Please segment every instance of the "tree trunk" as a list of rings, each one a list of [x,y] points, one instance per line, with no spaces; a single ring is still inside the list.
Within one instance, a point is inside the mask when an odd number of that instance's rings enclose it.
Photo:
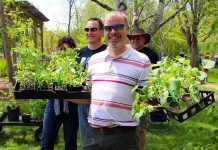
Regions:
[[[4,48],[6,60],[8,73],[9,83],[13,83],[14,85],[15,81],[13,78],[13,76],[14,72],[12,63],[11,52],[10,54],[11,50],[9,44],[9,40],[8,35],[5,29],[6,29],[6,25],[5,21],[4,10],[3,0],[0,0],[0,17],[2,24],[2,29],[3,27],[2,34],[4,46]]]
[[[196,34],[193,34],[192,37],[192,41],[190,51],[191,65],[193,67],[198,67],[199,65],[198,59],[199,51],[198,53],[197,43],[198,43]]]

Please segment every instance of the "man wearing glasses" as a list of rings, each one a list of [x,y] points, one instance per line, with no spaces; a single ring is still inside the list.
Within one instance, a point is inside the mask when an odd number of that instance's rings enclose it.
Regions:
[[[149,58],[152,64],[156,64],[157,62],[158,60],[159,62],[159,57],[157,53],[153,50],[152,49],[145,46],[146,45],[150,42],[151,38],[151,35],[147,33],[145,33],[143,29],[139,28],[135,28],[134,30],[133,28],[133,31],[131,35],[128,35],[128,37],[131,41],[131,43],[134,49],[142,53],[146,54]]]
[[[87,22],[86,26],[84,29],[87,41],[88,41],[88,44],[84,47],[78,51],[78,56],[79,56],[77,61],[81,63],[86,68],[87,68],[89,59],[93,54],[100,52],[106,49],[108,45],[102,44],[102,38],[104,34],[103,26],[103,22],[100,19],[96,18],[90,18]],[[81,146],[82,148],[85,142],[89,143],[88,139],[85,138],[86,129],[88,128],[88,119],[87,121],[89,109],[89,105],[78,104],[78,109],[79,124],[80,132],[80,138]]]
[[[126,40],[129,29],[128,20],[125,14],[119,11],[112,11],[106,15],[105,20],[104,33],[108,43],[108,46],[106,50],[92,56],[89,62],[87,78],[87,84],[92,88],[91,93],[91,101],[88,120],[90,126],[85,136],[93,141],[85,144],[82,149],[87,150],[91,149],[96,150],[106,149],[111,150],[138,150],[139,148],[137,126],[138,126],[138,122],[133,121],[131,117],[132,104],[134,100],[134,94],[131,94],[131,89],[136,85],[142,86],[148,76],[148,68],[151,63],[147,56],[134,50],[131,46],[126,46]]]

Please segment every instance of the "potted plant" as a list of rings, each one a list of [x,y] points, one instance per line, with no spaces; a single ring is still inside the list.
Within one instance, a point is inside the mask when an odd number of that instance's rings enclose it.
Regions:
[[[152,65],[151,67],[158,67],[155,69],[150,71],[149,77],[146,81],[146,85],[139,89],[137,85],[132,91],[136,93],[134,104],[133,102],[132,117],[136,120],[138,120],[140,116],[144,114],[155,110],[155,107],[163,107],[174,112],[178,113],[182,112],[192,105],[199,102],[199,91],[198,86],[203,79],[204,79],[206,75],[204,72],[200,71],[196,68],[192,68],[190,65],[190,61],[184,58],[178,57],[173,60],[168,58],[166,58],[158,62],[156,65]]]
[[[9,100],[11,101],[7,102],[6,107],[8,119],[10,121],[19,121],[20,111],[20,106],[18,105],[17,104],[15,100]]]
[[[51,62],[50,67],[53,72],[52,76],[53,80],[56,84],[56,86],[60,86],[60,88],[55,88],[57,89],[70,90],[76,90],[71,88],[73,87],[77,87],[81,88],[82,84],[85,80],[86,71],[85,71],[83,66],[76,61],[77,55],[76,51],[74,50],[66,50],[68,51],[63,51],[52,56],[51,58]]]

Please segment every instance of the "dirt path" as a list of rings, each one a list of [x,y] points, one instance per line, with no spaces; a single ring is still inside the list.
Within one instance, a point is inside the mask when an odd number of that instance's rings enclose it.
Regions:
[[[217,90],[218,90],[218,84],[213,84],[215,83],[211,84],[213,83],[207,83],[202,86],[205,86],[211,88],[213,88]]]

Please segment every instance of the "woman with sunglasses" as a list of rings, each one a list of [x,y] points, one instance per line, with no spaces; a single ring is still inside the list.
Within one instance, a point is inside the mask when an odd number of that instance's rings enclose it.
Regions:
[[[58,133],[61,126],[63,124],[64,137],[65,145],[65,150],[77,150],[77,139],[78,123],[78,119],[77,104],[68,102],[63,100],[55,99],[49,99],[46,105],[44,116],[43,126],[42,135],[41,146],[41,150],[53,150],[54,148],[55,141],[57,140]],[[73,39],[69,36],[64,36],[58,40],[58,49],[61,50],[65,50],[68,48],[75,48],[76,46]]]

